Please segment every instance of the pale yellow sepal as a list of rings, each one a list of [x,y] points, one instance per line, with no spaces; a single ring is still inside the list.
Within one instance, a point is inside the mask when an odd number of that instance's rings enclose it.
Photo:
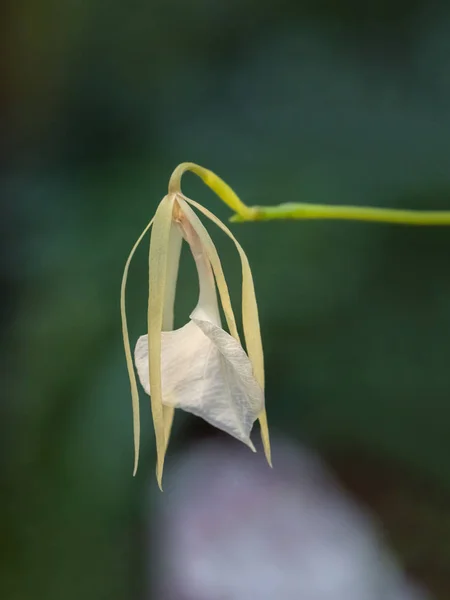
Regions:
[[[177,200],[182,208],[188,219],[190,224],[200,239],[200,241],[204,248],[213,270],[222,306],[229,330],[231,335],[239,342],[239,337],[234,314],[232,307],[228,288],[225,277],[223,272],[222,265],[215,246],[208,232],[198,217],[185,200],[190,201],[183,196],[183,198],[179,197]]]
[[[169,242],[167,260],[166,285],[163,309],[162,327],[163,331],[169,331],[173,329],[174,319],[174,306],[179,265],[182,243],[182,236],[175,222],[172,221],[169,237]],[[170,437],[175,411],[173,407],[163,405],[164,426],[166,443],[166,452]]]
[[[172,216],[175,196],[171,194],[165,197],[159,205],[154,218],[152,235],[150,243],[149,262],[149,289],[148,312],[148,343],[149,373],[152,384],[151,407],[155,434],[157,457],[156,475],[159,486],[162,490],[162,478],[164,459],[168,441],[165,434],[169,432],[173,416],[169,409],[164,419],[164,410],[162,402],[161,367],[161,338],[166,288],[169,243],[172,224]]]
[[[184,197],[187,202],[196,208],[212,221],[230,237],[234,243],[237,249],[241,260],[242,268],[242,313],[244,333],[248,355],[252,364],[254,375],[256,380],[263,390],[265,382],[263,352],[260,329],[259,318],[253,279],[248,259],[242,247],[225,224],[212,213],[194,200]],[[272,467],[269,432],[265,407],[258,418],[260,424],[262,441],[266,458],[270,466]]]
[[[134,458],[134,465],[133,476],[137,471],[139,458],[140,438],[140,423],[139,400],[139,396],[132,358],[126,314],[126,300],[125,296],[126,290],[126,286],[130,264],[135,252],[142,240],[153,224],[154,218],[152,218],[139,237],[133,247],[127,259],[124,269],[121,286],[120,301],[120,305],[122,325],[122,332],[128,373],[130,382],[132,400],[133,422],[134,446],[135,455]]]

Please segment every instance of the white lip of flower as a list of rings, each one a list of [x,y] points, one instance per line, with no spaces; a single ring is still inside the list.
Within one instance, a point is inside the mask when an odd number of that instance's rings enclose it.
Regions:
[[[135,348],[135,362],[140,381],[145,391],[150,394],[157,449],[157,479],[160,486],[164,461],[175,408],[180,408],[202,418],[238,439],[255,451],[250,435],[254,421],[259,418],[266,457],[270,465],[270,448],[264,402],[264,367],[257,306],[252,277],[247,257],[229,229],[208,210],[180,193],[173,193],[163,198],[154,217],[135,244],[126,264],[122,286],[121,303],[124,340],[132,393],[135,442],[135,473],[137,468],[140,434],[138,393],[131,355],[125,312],[125,287],[130,261],[139,243],[152,224],[153,228],[150,245],[149,268],[148,334],[140,337]],[[241,345],[227,286],[219,257],[210,236],[190,205],[194,206],[223,230],[235,243],[242,262],[242,317],[248,357]],[[173,331],[173,312],[179,261],[183,237],[189,245],[196,264],[199,281],[199,300],[187,324]],[[216,290],[217,286],[230,334],[222,329]]]

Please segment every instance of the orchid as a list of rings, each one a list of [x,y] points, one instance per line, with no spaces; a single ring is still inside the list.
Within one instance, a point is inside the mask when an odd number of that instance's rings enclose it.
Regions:
[[[264,366],[258,312],[252,275],[246,254],[229,229],[212,213],[201,205],[182,194],[180,182],[184,172],[191,171],[200,177],[234,213],[230,220],[236,222],[288,219],[308,220],[315,219],[347,220],[422,226],[450,226],[450,211],[424,211],[374,207],[323,205],[303,203],[286,203],[275,206],[246,206],[226,183],[211,171],[192,163],[182,163],[173,172],[169,182],[168,195],[163,198],[154,216],[136,242],[126,262],[121,286],[121,310],[123,337],[132,398],[135,456],[134,475],[138,465],[140,437],[139,397],[126,319],[125,292],[130,263],[137,248],[148,231],[153,226],[150,246],[149,269],[148,332],[138,339],[134,354],[137,372],[144,390],[150,395],[157,450],[157,480],[161,488],[164,460],[176,407],[198,416],[233,436],[254,450],[250,435],[254,421],[259,420],[265,456],[271,466],[271,455],[267,419],[264,404]],[[219,257],[211,238],[192,206],[223,230],[236,245],[242,263],[242,315],[246,352],[241,344],[226,282]],[[199,299],[187,324],[173,331],[173,312],[182,239],[188,243],[197,267],[199,283]],[[229,332],[222,328],[216,289],[217,287]]]
[[[147,231],[152,227],[149,257],[148,331],[138,339],[134,353],[134,361],[139,379],[146,393],[150,395],[157,450],[157,481],[161,488],[164,460],[176,407],[192,413],[241,441],[255,451],[250,435],[254,422],[259,419],[266,460],[271,464],[269,436],[264,401],[264,366],[258,312],[252,275],[246,254],[229,229],[210,211],[181,193],[179,182],[183,169],[182,165],[174,174],[169,185],[169,192],[160,203],[154,216],[137,241],[126,262],[121,291],[121,307],[124,342],[132,396],[135,455],[134,474],[138,465],[140,435],[139,397],[128,332],[125,305],[125,290],[131,259]],[[224,231],[235,244],[241,260],[242,270],[242,319],[247,353],[242,346],[221,262],[212,239],[193,208],[199,211]],[[199,284],[199,299],[186,325],[173,331],[175,294],[182,240],[188,244],[196,265]],[[220,190],[233,194],[226,184],[211,172],[195,166],[207,184],[213,178]],[[222,327],[217,292],[218,291],[228,330]],[[239,200],[234,194],[233,209]]]

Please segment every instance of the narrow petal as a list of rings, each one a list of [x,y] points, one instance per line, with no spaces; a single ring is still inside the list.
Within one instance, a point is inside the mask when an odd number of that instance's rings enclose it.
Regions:
[[[204,248],[213,270],[223,309],[229,330],[231,335],[239,342],[239,336],[229,294],[228,288],[223,271],[220,259],[214,244],[208,232],[195,213],[185,201],[178,195],[177,200],[181,208],[183,213],[198,236]]]
[[[214,426],[226,432],[254,449],[249,437],[253,424],[263,408],[263,392],[253,376],[251,363],[241,346],[234,338],[210,321],[194,319],[183,327],[174,331],[162,333],[161,360],[163,403],[174,408],[180,408],[202,418]],[[135,352],[136,365],[140,380],[146,392],[150,393],[147,356],[148,348],[146,336],[142,336],[138,341]]]
[[[174,195],[167,195],[159,205],[154,218],[153,230],[150,243],[149,262],[149,289],[148,312],[148,353],[150,378],[152,390],[151,405],[156,440],[157,460],[157,481],[161,488],[165,452],[167,446],[166,431],[168,427],[167,422],[172,420],[170,413],[164,418],[162,399],[161,374],[161,335],[165,300],[168,263],[168,253],[172,224],[172,215],[175,197]]]
[[[183,239],[178,227],[172,221],[170,229],[169,240],[167,254],[167,264],[166,285],[163,309],[162,330],[169,331],[173,329],[174,315],[174,309],[176,286],[178,274],[182,243]]]
[[[182,236],[177,225],[172,220],[169,238],[167,263],[166,282],[166,288],[165,290],[162,323],[162,330],[169,331],[173,329],[174,315],[174,308],[176,288],[181,251],[182,241]],[[169,440],[174,417],[174,408],[167,406],[163,406],[164,428],[164,432],[166,443],[166,451]]]
[[[128,328],[126,314],[126,286],[130,264],[137,248],[152,225],[154,219],[152,218],[139,237],[133,247],[127,259],[124,269],[121,286],[120,301],[120,305],[122,325],[122,331],[127,368],[130,382],[132,400],[133,422],[134,444],[135,454],[133,476],[137,471],[139,457],[140,435],[139,395],[134,370],[129,338]]]
[[[217,297],[216,284],[210,261],[206,252],[204,245],[189,220],[180,208],[176,218],[185,239],[189,246],[196,265],[199,283],[199,298],[195,310],[207,315],[208,319],[220,326],[221,322]]]
[[[246,344],[248,355],[253,366],[253,372],[256,379],[263,390],[264,388],[264,365],[262,344],[260,330],[258,311],[254,287],[253,279],[248,259],[243,249],[232,233],[225,224],[206,208],[191,199],[184,197],[184,200],[196,208],[212,221],[228,235],[235,244],[241,260],[242,268],[242,307],[243,325]],[[270,443],[266,412],[264,407],[259,416],[262,440],[267,461],[271,466],[271,458]]]

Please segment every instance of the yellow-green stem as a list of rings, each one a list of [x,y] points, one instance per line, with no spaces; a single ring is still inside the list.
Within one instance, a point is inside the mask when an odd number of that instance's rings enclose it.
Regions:
[[[232,189],[219,177],[211,171],[193,163],[187,162],[179,164],[170,177],[168,190],[169,194],[174,193],[181,193],[181,180],[182,176],[186,171],[190,171],[196,174],[209,188],[213,190],[218,197],[230,208],[236,213],[244,218],[244,220],[253,220],[253,209],[246,206]]]
[[[249,215],[236,214],[230,219],[235,222],[254,221],[264,221],[280,219],[307,220],[321,219],[330,220],[350,220],[408,225],[437,226],[450,225],[450,211],[431,211],[409,210],[373,207],[320,205],[301,203],[289,203],[276,206],[259,207],[255,205]]]
[[[322,205],[303,203],[287,203],[274,206],[246,206],[232,189],[219,177],[211,171],[193,163],[186,162],[180,164],[173,172],[169,181],[169,193],[181,193],[181,177],[187,171],[191,171],[201,178],[204,183],[235,213],[230,220],[234,222],[284,220],[348,220],[422,226],[450,226],[450,211],[431,211],[411,210],[371,207]]]

